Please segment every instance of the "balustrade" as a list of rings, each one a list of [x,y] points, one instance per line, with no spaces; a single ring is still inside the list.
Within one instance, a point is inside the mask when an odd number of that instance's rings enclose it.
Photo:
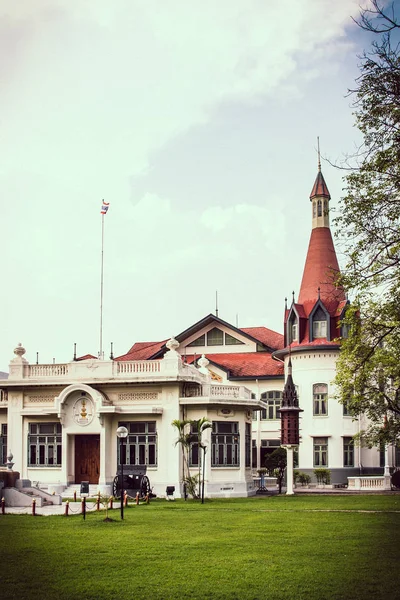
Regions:
[[[69,373],[69,364],[37,364],[35,365],[29,365],[28,372],[28,377],[36,378],[47,377],[58,377],[67,376]]]

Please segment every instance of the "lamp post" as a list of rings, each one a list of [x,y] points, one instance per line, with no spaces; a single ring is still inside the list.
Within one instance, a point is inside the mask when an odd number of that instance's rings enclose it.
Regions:
[[[205,474],[205,460],[207,448],[208,447],[204,444],[202,444],[201,447],[203,451],[203,469],[202,484],[201,499],[201,503],[204,504],[204,494]]]
[[[120,426],[117,430],[117,436],[119,439],[120,461],[121,471],[121,487],[120,491],[121,497],[121,506],[120,504],[121,519],[123,520],[124,516],[124,512],[123,483],[123,447],[124,441],[128,435],[128,429],[124,426]]]

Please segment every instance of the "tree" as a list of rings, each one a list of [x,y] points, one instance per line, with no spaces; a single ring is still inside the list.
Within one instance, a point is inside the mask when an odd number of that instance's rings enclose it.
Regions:
[[[271,453],[266,455],[265,462],[265,466],[271,476],[277,471],[277,479],[279,490],[279,494],[281,493],[282,487],[285,471],[287,464],[287,454],[286,449],[282,448],[278,448]]]
[[[171,423],[178,431],[179,436],[174,445],[180,444],[182,451],[182,483],[186,486],[187,492],[195,498],[199,498],[202,496],[201,491],[202,480],[201,475],[202,458],[200,450],[203,450],[203,462],[205,459],[205,454],[206,448],[202,440],[204,431],[213,425],[207,418],[203,417],[196,420],[175,420]],[[189,457],[191,449],[195,445],[198,449],[198,475],[191,475],[189,463]]]
[[[204,498],[204,478],[201,477],[201,472],[202,462],[205,463],[205,459],[206,447],[203,442],[203,432],[212,427],[212,424],[207,418],[203,417],[201,419],[195,420],[190,421],[191,427],[191,443],[197,445],[199,451],[198,454],[198,469],[199,497]],[[202,457],[200,450],[202,451],[203,455]]]
[[[353,90],[356,124],[363,137],[363,142],[350,164],[350,172],[345,178],[345,196],[341,201],[340,216],[335,219],[339,238],[346,240],[347,264],[339,281],[354,297],[352,306],[348,308],[343,322],[348,332],[348,337],[343,340],[341,353],[337,363],[337,382],[340,399],[354,416],[366,414],[370,421],[360,436],[368,445],[397,442],[400,432],[400,185],[400,47],[398,42],[400,35],[400,16],[395,12],[400,10],[394,3],[385,11],[378,0],[372,0],[370,8],[361,10],[358,26],[375,36],[369,52],[364,52],[360,59],[360,75]]]

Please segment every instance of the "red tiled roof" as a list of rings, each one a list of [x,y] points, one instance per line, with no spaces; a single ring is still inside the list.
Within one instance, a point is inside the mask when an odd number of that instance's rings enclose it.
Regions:
[[[314,197],[321,196],[326,197],[329,199],[331,198],[330,194],[323,176],[321,171],[318,172],[318,173],[315,181],[310,195],[310,199],[313,199]]]
[[[320,288],[320,297],[327,309],[331,314],[335,312],[339,302],[346,300],[345,294],[343,288],[337,288],[334,284],[335,275],[340,272],[335,250],[330,229],[326,227],[313,228],[311,235],[301,285],[298,303],[303,305],[308,316],[318,299],[318,288]]]
[[[97,359],[99,358],[90,354],[85,354],[87,355],[84,355],[75,359],[77,361],[81,361],[91,359]]]
[[[133,345],[127,353],[116,358],[115,360],[120,361],[140,360],[144,360],[148,359],[161,349],[167,340],[159,342],[138,342]]]
[[[241,331],[248,334],[267,346],[273,349],[279,349],[283,348],[284,344],[283,335],[279,333],[269,329],[265,327],[251,327],[249,328],[241,328]]]
[[[282,376],[284,372],[283,364],[273,359],[271,354],[267,352],[256,352],[254,353],[211,354],[205,355],[208,360],[215,365],[220,367],[224,370],[229,372],[229,377],[234,378],[239,377],[244,378],[248,377],[250,378],[270,376]],[[193,362],[194,356],[186,356],[186,362],[190,363]]]

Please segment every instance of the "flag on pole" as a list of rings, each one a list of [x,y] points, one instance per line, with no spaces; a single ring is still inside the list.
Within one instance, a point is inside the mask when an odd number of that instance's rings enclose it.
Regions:
[[[109,206],[109,202],[105,202],[103,199],[102,203],[101,214],[103,214],[103,215],[107,213]]]

